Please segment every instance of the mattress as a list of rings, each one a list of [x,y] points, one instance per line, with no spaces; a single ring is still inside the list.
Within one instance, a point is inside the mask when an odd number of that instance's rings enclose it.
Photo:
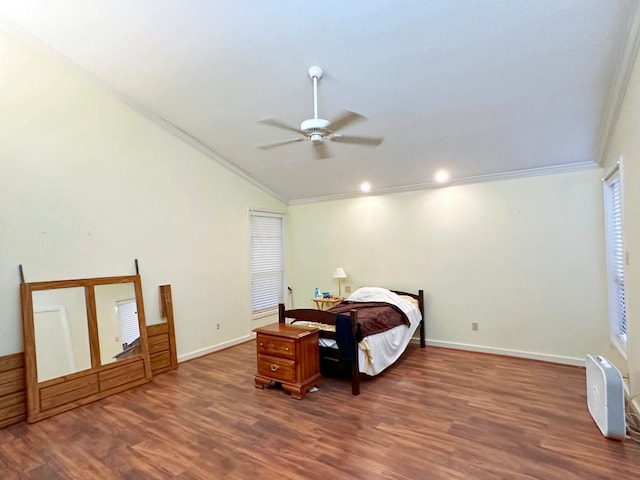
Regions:
[[[358,352],[360,372],[372,376],[379,374],[396,361],[405,350],[422,320],[422,316],[415,300],[411,297],[400,296],[388,290],[377,287],[361,287],[346,299],[352,301],[380,301],[394,304],[400,308],[408,317],[411,326],[400,325],[384,332],[378,333],[365,337],[359,344]],[[320,345],[325,347],[338,348],[335,340],[320,338]]]

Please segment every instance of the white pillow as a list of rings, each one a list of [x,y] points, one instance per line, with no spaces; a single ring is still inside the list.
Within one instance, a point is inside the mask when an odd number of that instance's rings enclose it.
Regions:
[[[370,302],[381,301],[395,304],[398,300],[399,296],[392,292],[386,289],[378,287],[360,287],[346,299],[351,301],[366,302]]]

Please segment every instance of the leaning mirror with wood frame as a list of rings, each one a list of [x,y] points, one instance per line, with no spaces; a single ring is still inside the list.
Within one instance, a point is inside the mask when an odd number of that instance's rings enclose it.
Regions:
[[[140,275],[21,283],[21,293],[27,399],[27,422],[34,422],[142,384],[150,381],[152,376],[146,328]]]

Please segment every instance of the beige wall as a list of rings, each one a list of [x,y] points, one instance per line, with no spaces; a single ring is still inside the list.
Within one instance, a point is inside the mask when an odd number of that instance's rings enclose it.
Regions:
[[[354,286],[372,285],[398,289],[424,289],[427,297],[427,336],[432,344],[506,353],[580,364],[587,353],[604,354],[607,347],[607,335],[602,197],[600,179],[602,173],[600,169],[451,187],[426,191],[290,206],[288,218],[291,262],[290,281],[294,289],[294,302],[297,307],[309,306],[314,287],[337,293],[337,282],[331,278],[334,267],[343,266],[349,277],[343,284]],[[471,322],[479,322],[479,331],[472,331]]]
[[[88,79],[57,64],[10,35],[0,32],[0,166],[2,186],[0,193],[0,300],[4,310],[0,319],[0,355],[22,351],[18,265],[23,264],[27,281],[134,274],[134,258],[140,261],[146,315],[150,324],[159,321],[158,285],[172,284],[178,353],[182,359],[249,337],[252,324],[249,302],[248,207],[285,211],[287,206],[117,100]]]
[[[640,394],[640,61],[636,58],[623,103],[610,145],[606,154],[606,171],[610,170],[618,160],[622,159],[623,167],[623,225],[625,249],[628,253],[629,262],[625,267],[625,287],[627,310],[628,336],[628,350],[626,359],[617,355],[614,347],[611,354],[620,370],[630,374],[631,394]]]

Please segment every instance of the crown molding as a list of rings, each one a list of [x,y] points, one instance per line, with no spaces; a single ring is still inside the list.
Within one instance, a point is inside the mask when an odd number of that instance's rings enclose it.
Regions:
[[[314,197],[292,200],[287,204],[294,205],[313,203],[367,196],[383,195],[437,189],[452,186],[481,183],[495,181],[528,177],[534,177],[546,175],[557,174],[601,168],[599,164],[595,162],[578,162],[574,163],[519,170],[490,174],[466,177],[458,179],[452,179],[445,183],[430,182],[397,187],[384,188],[371,191],[366,193],[358,192],[352,192],[327,196]]]
[[[630,18],[626,44],[615,72],[611,88],[608,93],[605,105],[605,109],[597,135],[596,154],[595,158],[600,165],[606,165],[606,157],[615,129],[628,86],[630,77],[637,57],[640,46],[640,2],[636,1],[634,13]]]
[[[260,182],[248,173],[226,159],[197,138],[183,130],[148,107],[138,100],[123,93],[111,85],[96,74],[79,64],[44,41],[0,14],[0,27],[8,33],[43,55],[74,74],[82,78],[118,100],[148,120],[154,123],[227,169],[233,172],[271,196],[285,204],[287,200]]]

